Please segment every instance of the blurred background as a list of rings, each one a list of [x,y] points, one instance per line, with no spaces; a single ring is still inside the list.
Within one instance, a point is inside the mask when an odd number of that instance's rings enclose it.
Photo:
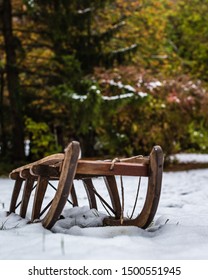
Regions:
[[[81,143],[83,157],[94,157],[129,156],[139,154],[149,154],[153,145],[157,144],[162,146],[167,160],[170,155],[180,152],[208,153],[208,36],[208,0],[137,1],[133,0],[111,0],[107,1],[97,0],[0,0],[0,172],[25,162],[38,159],[49,154],[62,151],[69,141],[76,140]]]

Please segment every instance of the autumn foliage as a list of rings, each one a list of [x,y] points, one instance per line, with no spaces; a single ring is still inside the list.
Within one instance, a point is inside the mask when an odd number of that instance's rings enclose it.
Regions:
[[[205,43],[207,34],[207,1],[198,9],[199,1],[183,1],[129,1],[125,0],[91,1],[76,1],[0,0],[0,156],[4,161],[11,162],[33,160],[49,153],[61,151],[70,140],[77,140],[81,142],[83,157],[105,157],[119,155],[123,156],[149,152],[153,145],[157,144],[162,146],[166,156],[181,151],[208,152],[208,121],[207,108],[208,104],[207,81],[207,48]],[[24,146],[25,140],[30,141],[30,153],[25,155]]]

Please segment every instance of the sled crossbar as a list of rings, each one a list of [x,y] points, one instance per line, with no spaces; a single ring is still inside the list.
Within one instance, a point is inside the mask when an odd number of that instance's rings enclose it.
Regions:
[[[134,225],[145,229],[152,221],[155,215],[159,202],[161,189],[163,168],[163,153],[160,146],[154,146],[151,152],[148,156],[135,156],[130,158],[107,160],[89,160],[79,159],[80,151],[80,144],[74,140],[67,147],[64,153],[54,154],[15,169],[10,174],[10,178],[15,181],[11,199],[9,213],[16,212],[17,207],[20,203],[19,215],[25,219],[28,210],[29,201],[33,198],[30,222],[41,221],[44,227],[50,229],[60,217],[66,203],[70,196],[72,206],[78,206],[78,199],[76,189],[74,184],[76,180],[82,180],[89,203],[90,208],[98,209],[97,198],[114,214],[104,219],[103,224],[108,226],[127,225]],[[148,177],[147,191],[143,207],[136,217],[132,219],[123,217],[123,207],[116,180],[116,176],[125,176]],[[47,188],[53,180],[57,181],[58,185],[54,196],[50,202],[45,208],[48,211],[42,219],[41,214],[43,213],[42,206]],[[99,194],[95,188],[93,180],[94,177],[103,177],[110,199],[110,204]],[[18,204],[18,199],[22,189],[22,196]],[[35,185],[35,195],[31,196]]]
[[[123,162],[116,162],[111,170],[112,163],[108,161],[101,161],[83,160],[79,160],[78,163],[76,172],[77,178],[80,175],[92,175],[103,176],[112,175],[135,176],[142,176],[147,177],[149,172],[148,167],[148,159],[144,160],[143,164],[140,158],[139,163]],[[10,179],[16,179],[16,176],[20,176],[25,179],[28,175],[26,174],[27,170],[33,175],[42,175],[42,176],[46,175],[54,179],[58,179],[60,175],[60,166],[64,158],[64,154],[60,154],[56,159],[57,155],[50,156],[50,160],[48,160],[48,157],[44,159],[21,167],[14,170],[10,173]]]
[[[78,163],[77,172],[76,170],[76,175],[93,175],[104,176],[113,175],[134,176],[148,176],[148,165],[146,164],[139,163],[117,162],[115,163],[113,168],[111,170],[112,164],[111,162],[99,161],[95,161],[79,160]]]

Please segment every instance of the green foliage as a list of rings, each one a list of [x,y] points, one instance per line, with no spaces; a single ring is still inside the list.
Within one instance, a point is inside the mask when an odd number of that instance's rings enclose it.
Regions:
[[[51,67],[53,67],[53,71],[55,72],[52,76],[52,78],[50,82],[50,86],[52,84],[56,86],[62,84],[67,85],[67,86],[72,88],[77,87],[78,89],[80,81],[82,77],[82,73],[80,63],[74,56],[75,55],[63,55],[61,56],[57,57],[52,57],[51,62]]]
[[[175,11],[170,18],[169,25],[169,30],[170,38],[174,44],[174,48],[181,60],[182,71],[185,71],[186,73],[190,73],[196,77],[203,79],[207,81],[208,68],[207,63],[207,51],[208,29],[208,21],[207,17],[208,9],[208,1],[193,0],[183,1],[179,0],[176,7]]]
[[[189,124],[188,129],[190,140],[190,144],[189,142],[190,148],[189,150],[193,152],[194,151],[198,150],[205,153],[208,153],[208,132],[207,128],[202,122],[200,123],[195,123],[194,121]]]
[[[25,138],[31,138],[31,158],[35,159],[60,150],[71,140],[75,139],[81,142],[83,156],[109,156],[148,153],[155,144],[161,145],[167,155],[184,150],[207,152],[208,121],[207,108],[208,104],[207,85],[207,39],[208,34],[207,13],[208,1],[181,1],[152,1],[101,0],[85,1],[53,1],[25,0],[21,2],[13,0],[13,13],[16,17],[14,21],[14,38],[19,45],[15,52],[20,83],[19,103],[22,104],[22,116],[25,120]],[[3,110],[0,134],[7,134],[4,138],[4,146],[9,148],[12,131],[11,113],[12,109],[8,101],[9,97],[6,76],[4,72],[7,61],[5,51],[1,51],[0,69],[2,74],[1,103]],[[206,83],[202,85],[196,78],[203,79]],[[0,43],[3,47],[3,41],[0,33]]]
[[[165,148],[166,155],[186,150],[198,151],[203,149],[206,145],[206,138],[207,122],[204,122],[204,112],[207,102],[207,92],[200,83],[189,80],[186,76],[174,80],[170,79],[168,80],[151,82],[150,77],[136,73],[136,69],[127,68],[126,75],[122,74],[124,69],[121,67],[121,73],[113,74],[106,79],[110,83],[106,83],[103,89],[106,95],[117,94],[124,95],[126,90],[132,88],[132,97],[110,101],[104,104],[101,111],[103,120],[105,115],[105,121],[100,128],[99,139],[99,147],[105,152],[116,153],[128,155],[137,154],[142,151],[149,152],[153,145],[158,144]],[[112,82],[112,75],[119,77],[123,80],[127,81],[129,72],[131,73],[131,80],[136,79],[141,80],[138,87],[138,80],[136,81],[134,87],[122,84],[121,81]],[[191,125],[194,119],[193,131],[203,131],[203,137],[199,142],[196,146],[197,139],[194,140],[190,131],[190,123]],[[105,72],[105,79],[107,77]],[[102,78],[103,76],[99,73]]]
[[[26,133],[29,137],[31,141],[31,145],[30,150],[31,153],[33,158],[38,159],[44,156],[60,151],[61,149],[57,144],[55,140],[55,136],[50,132],[50,129],[46,123],[42,122],[38,123],[29,118],[27,118],[25,122],[26,128]]]
[[[74,55],[79,62],[82,70],[86,73],[91,72],[94,66],[100,65],[102,64],[111,66],[111,63],[116,59],[116,55],[112,49],[107,48],[114,34],[120,29],[118,16],[114,18],[107,16],[109,11],[115,11],[115,1],[66,1],[33,1],[32,5],[30,1],[24,1],[26,2],[31,20],[40,25],[37,26],[40,30],[39,40],[49,42],[57,58],[67,55]]]

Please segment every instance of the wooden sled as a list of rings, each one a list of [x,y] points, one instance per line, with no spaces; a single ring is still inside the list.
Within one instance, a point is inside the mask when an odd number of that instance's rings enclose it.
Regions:
[[[108,217],[104,219],[103,224],[109,226],[128,225],[132,225],[144,228],[148,227],[152,221],[157,210],[160,197],[163,168],[163,153],[160,146],[154,146],[148,157],[136,156],[131,158],[121,159],[115,159],[111,161],[84,160],[79,158],[80,152],[80,144],[74,141],[69,144],[64,153],[55,154],[44,158],[40,160],[18,168],[14,170],[10,173],[10,178],[15,180],[10,206],[9,213],[16,212],[18,207],[20,217],[25,218],[28,211],[29,200],[32,201],[31,213],[29,218],[31,222],[40,221],[45,228],[50,229],[60,217],[65,205],[69,199],[72,206],[78,206],[78,201],[76,189],[74,184],[76,180],[81,180],[85,188],[90,208],[98,208],[97,200],[99,200],[107,211],[112,213]],[[135,218],[127,218],[124,214],[124,194],[125,188],[121,179],[121,189],[118,188],[117,180],[119,176],[135,176],[139,178],[143,177],[147,177],[147,189],[145,199],[142,208]],[[110,203],[98,193],[94,186],[93,179],[99,177],[103,177],[110,199]],[[47,188],[53,181],[57,181],[58,183],[54,198],[43,208],[43,203]],[[34,189],[34,195],[31,194]],[[134,208],[137,208],[135,203]]]

